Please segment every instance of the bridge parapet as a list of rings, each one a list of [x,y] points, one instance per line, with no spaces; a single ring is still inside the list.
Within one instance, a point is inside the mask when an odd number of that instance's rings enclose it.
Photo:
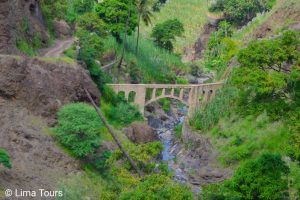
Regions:
[[[176,99],[180,101],[189,107],[188,115],[190,116],[195,109],[203,103],[208,101],[214,96],[216,92],[223,84],[223,82],[216,82],[218,83],[200,84],[193,84],[189,85],[177,84],[107,84],[117,93],[124,92],[125,98],[128,101],[130,93],[134,93],[133,103],[137,105],[141,113],[144,114],[144,107],[149,104],[162,98],[171,98]],[[150,97],[150,99],[146,99],[146,92],[148,89],[152,90]]]

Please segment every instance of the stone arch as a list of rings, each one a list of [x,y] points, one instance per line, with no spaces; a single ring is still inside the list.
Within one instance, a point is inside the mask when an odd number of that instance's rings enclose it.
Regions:
[[[130,91],[128,95],[128,102],[133,103],[135,102],[136,96],[136,92],[134,91]]]
[[[158,99],[168,98],[177,100],[188,106],[189,106],[189,103],[186,101],[185,101],[182,99],[176,96],[166,95],[162,95],[160,96],[159,96],[150,100],[145,103],[145,107],[146,106],[154,102],[160,100]]]
[[[122,99],[126,100],[125,91],[119,91],[117,94],[118,97]]]

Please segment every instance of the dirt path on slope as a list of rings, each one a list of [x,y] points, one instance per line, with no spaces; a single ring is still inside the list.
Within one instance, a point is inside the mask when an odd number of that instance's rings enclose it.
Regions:
[[[71,38],[69,38],[61,40],[57,40],[54,45],[48,48],[40,50],[40,55],[44,57],[48,57],[55,58],[61,57],[64,51],[70,47],[74,43],[76,39],[73,37]]]

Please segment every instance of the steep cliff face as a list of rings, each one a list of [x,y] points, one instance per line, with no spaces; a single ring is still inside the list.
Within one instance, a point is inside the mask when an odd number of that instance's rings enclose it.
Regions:
[[[0,0],[0,50],[0,54],[15,54],[19,53],[16,47],[16,42],[18,38],[22,37],[32,39],[34,35],[38,34],[41,39],[42,43],[47,43],[49,37],[45,28],[42,15],[40,9],[38,0]]]

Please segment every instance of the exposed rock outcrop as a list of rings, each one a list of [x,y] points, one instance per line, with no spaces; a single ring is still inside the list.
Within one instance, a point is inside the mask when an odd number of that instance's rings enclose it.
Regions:
[[[0,50],[0,54],[15,54],[19,53],[16,47],[16,43],[17,39],[24,38],[32,39],[33,37],[38,35],[41,39],[42,42],[46,44],[49,38],[48,34],[45,27],[39,4],[38,0],[0,0]]]
[[[68,25],[66,21],[62,20],[54,20],[53,25],[54,26],[54,30],[56,37],[60,38],[64,38],[69,37],[72,35],[72,30],[70,26]]]
[[[149,126],[145,123],[141,122],[133,122],[127,129],[126,134],[127,136],[132,142],[140,144],[149,143],[147,142],[152,142],[159,139],[158,136],[154,130],[154,129]]]
[[[45,117],[54,117],[59,107],[67,103],[79,101],[89,101],[84,91],[84,88],[88,89],[95,101],[95,102],[99,102],[100,94],[96,86],[93,82],[90,77],[84,69],[77,65],[72,65],[62,62],[47,62],[37,59],[16,57],[12,56],[0,56],[0,96],[4,97],[11,100],[17,101],[19,105],[23,106],[37,115],[41,115]]]

